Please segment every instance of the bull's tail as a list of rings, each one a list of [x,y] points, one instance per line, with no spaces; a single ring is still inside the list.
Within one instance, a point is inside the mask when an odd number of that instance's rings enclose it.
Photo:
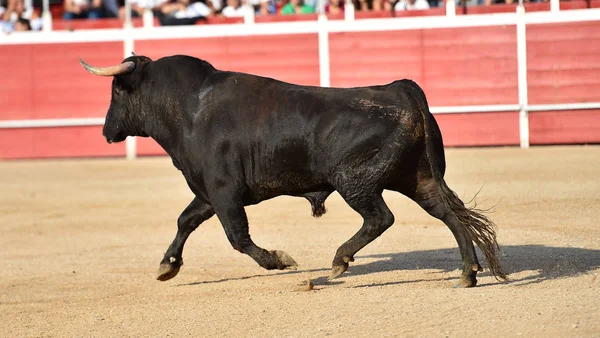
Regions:
[[[417,84],[413,82],[413,87],[415,87],[419,93],[416,97],[424,123],[425,148],[432,175],[437,184],[441,198],[447,210],[455,216],[459,224],[472,240],[480,249],[485,257],[489,268],[496,279],[500,279],[507,280],[507,276],[501,267],[498,257],[499,246],[496,239],[496,224],[480,212],[482,211],[475,208],[466,207],[459,197],[448,186],[443,177],[445,169],[445,160],[444,151],[441,133],[436,121],[430,112],[424,92]]]

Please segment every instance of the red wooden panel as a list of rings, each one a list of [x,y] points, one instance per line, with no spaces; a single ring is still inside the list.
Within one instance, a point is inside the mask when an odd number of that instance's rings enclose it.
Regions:
[[[241,17],[229,17],[217,16],[215,17],[209,17],[204,20],[197,20],[196,25],[217,24],[226,24],[243,23],[245,18]]]
[[[141,156],[148,155],[166,155],[166,153],[152,138],[148,138],[136,137],[137,147],[137,154]]]
[[[13,119],[28,119],[33,117],[34,103],[31,99],[34,91],[34,84],[35,80],[33,76],[32,49],[31,45],[0,45],[0,120]]]
[[[34,153],[33,151],[34,129],[0,129],[0,159],[32,158]]]
[[[512,13],[516,12],[516,5],[495,4],[488,6],[467,6],[467,14],[478,14],[499,13]],[[462,8],[457,8],[457,11],[462,11]]]
[[[278,22],[301,21],[315,21],[319,18],[317,14],[300,14],[298,15],[260,15],[255,17],[255,22],[259,23],[272,22]]]
[[[84,19],[68,20],[54,20],[52,23],[52,30],[80,30],[97,29],[120,28],[124,28],[124,21],[117,18],[102,18],[104,19],[88,20]],[[132,18],[132,23],[134,27],[143,27],[143,22],[141,18]]]
[[[445,7],[435,7],[437,8],[432,8],[424,10],[419,10],[399,11],[395,12],[394,15],[396,17],[405,17],[426,16],[443,16],[446,14]]]
[[[548,144],[583,143],[600,143],[600,110],[582,110],[580,111],[548,112],[534,112],[529,114],[530,144]]]
[[[586,0],[573,0],[571,1],[560,1],[560,9],[562,10],[579,9],[583,9],[588,8],[588,5]]]
[[[550,103],[594,102],[600,101],[600,35],[596,33],[600,28],[600,21],[590,22],[532,25],[527,27],[528,77],[529,103],[533,104]]]
[[[591,8],[600,8],[600,0],[591,0]]]
[[[480,27],[475,30],[467,28],[424,30],[424,51],[423,80],[422,85],[427,95],[430,105],[441,106],[460,105],[497,104],[510,104],[518,102],[516,47],[516,28],[512,26],[498,26],[494,27]]]
[[[284,81],[305,85],[319,85],[319,67],[317,34],[295,34],[287,35],[193,39],[151,40],[135,41],[136,52],[154,59],[175,54],[186,54],[201,58],[209,62],[219,69],[244,72],[273,78]]]
[[[516,32],[514,27],[483,27],[473,30],[469,28],[349,33],[330,33],[331,86],[348,87],[388,83],[403,78],[413,79],[423,87],[431,105],[511,104],[517,102]]]
[[[495,4],[488,6],[467,6],[467,14],[477,14],[500,13],[516,13],[517,4]],[[524,6],[526,12],[550,11],[550,2],[543,2],[541,3],[525,3]],[[457,8],[457,12],[462,10],[462,8]]]
[[[100,43],[80,43],[46,44],[32,45],[33,51],[32,63],[39,66],[33,68],[34,85],[35,91],[28,99],[34,101],[34,117],[39,118],[94,117],[105,117],[110,103],[112,77],[105,77],[95,76],[86,72],[80,64],[78,58],[81,57],[90,64],[100,66],[106,66],[120,63],[123,59],[123,44],[118,42],[102,42]]]
[[[418,83],[422,83],[423,59],[422,39],[423,31],[419,30],[407,30],[405,31],[355,32],[333,33],[329,34],[330,62],[331,85],[337,87],[348,87],[383,84],[389,83],[395,80],[406,78],[412,79]]]
[[[102,126],[89,126],[87,127],[34,128],[28,129],[6,129],[0,130],[0,158],[39,158],[62,157],[85,157],[108,156],[125,156],[125,147],[124,143],[114,144],[107,144],[105,139],[102,135]]]
[[[443,141],[445,146],[480,146],[503,145],[516,145],[520,143],[519,138],[519,124],[517,112],[503,112],[499,113],[480,113],[458,114],[434,114],[435,118],[439,125],[442,133]]]
[[[398,17],[404,17],[427,16],[445,16],[445,7],[436,7],[423,10],[397,11],[396,12],[384,11],[359,11],[355,12],[355,19],[359,20],[362,19],[387,18]],[[344,13],[338,14],[327,14],[328,19],[344,19]]]

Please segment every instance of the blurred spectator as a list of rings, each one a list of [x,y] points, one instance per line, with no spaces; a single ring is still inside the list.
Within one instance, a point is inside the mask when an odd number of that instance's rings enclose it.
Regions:
[[[31,29],[30,21],[26,19],[20,18],[19,18],[15,24],[14,27],[14,31],[30,31]]]
[[[327,4],[325,6],[325,13],[337,14],[344,13],[344,7],[345,1],[343,0],[329,0]]]
[[[190,0],[177,0],[160,5],[160,10],[157,14],[162,25],[181,25],[194,24],[198,20],[216,14],[217,9],[211,0],[198,0],[190,2]]]
[[[494,4],[511,4],[517,1],[511,0],[484,0],[484,4],[487,6]],[[526,2],[528,1],[523,1]]]
[[[64,0],[63,5],[64,9],[63,20],[82,19],[99,19],[102,15],[102,0]]]
[[[402,0],[398,2],[397,2],[394,8],[395,11],[412,10],[423,10],[431,8],[427,0]]]
[[[282,7],[281,12],[282,15],[297,14],[310,14],[315,13],[315,11],[314,7],[306,4],[304,4],[303,0],[290,0],[290,2]]]
[[[256,14],[260,15],[275,14],[277,13],[277,8],[274,0],[250,0],[250,3],[254,9],[255,13]]]
[[[356,11],[368,11],[369,9],[369,2],[366,0],[353,0],[353,3]]]
[[[2,20],[0,23],[0,30],[6,33],[9,33],[15,31],[32,30],[40,30],[42,26],[42,21],[37,11],[35,11],[33,7],[25,8],[24,0],[8,0],[7,7],[2,14]]]
[[[386,10],[391,11],[393,4],[397,2],[396,0],[352,0],[354,6],[356,11],[379,11]]]
[[[248,6],[244,4],[243,4],[241,0],[227,0],[226,5],[221,12],[222,15],[226,17],[243,17],[247,12],[253,10]]]
[[[102,6],[104,9],[105,15],[108,17],[114,18],[119,17],[119,1],[117,0],[102,0]]]

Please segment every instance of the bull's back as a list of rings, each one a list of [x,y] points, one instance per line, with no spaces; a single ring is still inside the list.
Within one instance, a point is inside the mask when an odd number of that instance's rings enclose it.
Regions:
[[[383,86],[346,89],[299,86],[270,79],[235,73],[222,74],[221,84],[214,89],[219,90],[220,102],[212,106],[219,107],[214,112],[225,116],[215,117],[216,121],[229,120],[228,134],[238,152],[245,179],[253,191],[262,199],[271,194],[294,194],[326,188],[330,183],[330,177],[342,166],[362,165],[382,153],[390,153],[402,138],[410,134],[402,130],[415,128],[405,124],[413,120],[413,113],[408,104],[398,101],[398,96]]]

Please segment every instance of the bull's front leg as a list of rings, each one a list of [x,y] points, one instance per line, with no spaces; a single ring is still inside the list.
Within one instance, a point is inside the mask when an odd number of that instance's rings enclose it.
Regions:
[[[248,220],[244,208],[239,192],[234,189],[220,188],[216,198],[211,198],[217,215],[223,227],[227,237],[234,249],[251,257],[262,267],[269,270],[276,269],[282,270],[286,269],[297,270],[297,264],[292,257],[283,251],[277,250],[268,251],[256,245],[252,240],[249,234]]]
[[[175,238],[165,254],[159,269],[157,279],[161,281],[169,280],[177,275],[183,262],[182,259],[182,253],[185,242],[189,236],[200,224],[214,215],[214,211],[211,205],[205,203],[196,198],[195,198],[182,213],[178,219],[178,230]]]

